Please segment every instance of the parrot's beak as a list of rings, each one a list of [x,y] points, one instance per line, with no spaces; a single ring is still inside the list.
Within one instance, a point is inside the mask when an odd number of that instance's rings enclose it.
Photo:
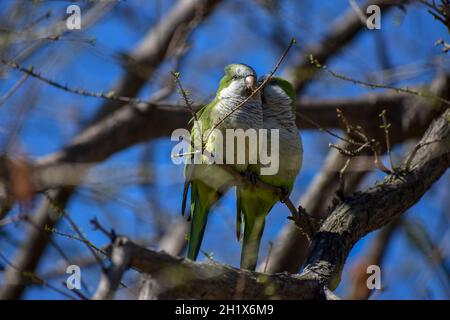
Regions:
[[[252,75],[251,76],[247,76],[245,79],[246,86],[249,93],[249,94],[253,92],[256,88],[256,77]]]

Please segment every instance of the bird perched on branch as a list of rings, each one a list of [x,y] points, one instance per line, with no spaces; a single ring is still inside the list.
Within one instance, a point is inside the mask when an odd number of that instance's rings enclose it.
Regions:
[[[281,78],[274,77],[268,81],[262,91],[263,128],[268,130],[267,150],[271,150],[270,129],[278,129],[279,139],[274,142],[279,143],[278,172],[272,175],[260,175],[262,164],[248,165],[248,171],[257,175],[260,180],[270,185],[284,189],[287,197],[292,190],[301,166],[302,160],[302,142],[295,121],[296,117],[295,106],[296,98],[294,89],[291,83]],[[265,219],[267,215],[280,198],[270,190],[259,187],[255,184],[248,184],[244,186],[238,186],[236,190],[237,196],[237,234],[239,239],[240,235],[241,222],[243,227],[242,251],[240,264],[243,269],[255,270],[257,262],[260,243],[265,224]],[[259,81],[263,83],[267,75]]]
[[[242,146],[235,145],[235,149],[228,153],[226,149],[227,143],[225,129],[239,129],[246,130],[251,128],[256,129],[261,128],[263,119],[260,93],[255,91],[257,79],[255,71],[250,67],[244,64],[230,64],[223,69],[225,73],[221,81],[214,100],[198,112],[191,131],[191,140],[197,146],[204,146],[207,153],[214,155],[221,150],[226,163],[234,162],[236,164],[229,165],[239,172],[246,171],[248,164],[248,156],[243,163],[237,164],[229,158],[235,158],[236,150]],[[229,188],[233,177],[219,166],[208,164],[208,158],[201,154],[200,163],[186,164],[185,169],[185,184],[183,196],[182,210],[184,214],[187,198],[188,189],[191,188],[190,211],[191,224],[188,242],[188,250],[187,257],[193,260],[197,258],[206,227],[208,215],[211,209]],[[250,97],[247,102],[241,103]],[[190,156],[194,158],[195,154]]]

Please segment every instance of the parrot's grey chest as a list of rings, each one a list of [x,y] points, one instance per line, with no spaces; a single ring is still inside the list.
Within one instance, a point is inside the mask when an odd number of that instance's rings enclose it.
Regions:
[[[263,127],[263,115],[260,101],[255,99],[251,99],[238,108],[235,108],[242,103],[243,99],[233,98],[228,98],[220,101],[216,110],[216,118],[221,119],[225,119],[219,128],[224,129],[241,129],[246,130],[252,128],[257,130]]]

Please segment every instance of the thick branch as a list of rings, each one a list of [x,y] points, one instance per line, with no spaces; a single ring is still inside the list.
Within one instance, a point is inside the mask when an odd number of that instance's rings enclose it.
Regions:
[[[321,41],[306,48],[301,52],[298,63],[294,66],[292,76],[292,81],[298,93],[302,91],[307,83],[309,83],[318,71],[316,67],[312,66],[309,59],[311,54],[316,60],[322,64],[326,64],[328,60],[336,55],[341,49],[346,47],[361,31],[367,28],[358,15],[350,8],[347,13],[341,17],[334,23],[329,32]],[[378,5],[384,15],[391,7],[400,4],[405,1],[393,0],[376,0],[374,1],[368,1],[361,9],[364,13],[369,5]]]
[[[177,128],[186,128],[190,117],[189,111],[182,107],[167,105],[159,105],[159,107],[145,106],[141,108],[128,108],[119,110],[78,136],[70,145],[58,152],[40,160],[39,163],[43,166],[54,163],[63,162],[97,162],[102,161],[117,152],[141,142],[169,135]],[[298,106],[298,112],[306,116],[324,128],[339,127],[339,121],[336,116],[336,107],[340,108],[349,120],[363,126],[374,126],[371,117],[378,114],[383,108],[387,108],[389,116],[393,119],[392,128],[397,126],[402,129],[402,116],[405,106],[404,102],[409,98],[405,95],[381,94],[377,95],[370,95],[355,99],[338,99],[310,102],[300,102]],[[300,128],[309,129],[317,127],[299,117],[297,121]],[[416,133],[411,130],[411,134]]]
[[[148,34],[130,56],[129,71],[121,79],[114,90],[116,95],[132,97],[136,96],[155,69],[164,59],[168,53],[169,46],[176,35],[186,31],[186,27],[194,20],[198,22],[207,17],[219,0],[188,0],[179,1],[162,21],[152,30]],[[64,154],[69,162],[77,162],[96,161],[95,148],[99,147],[97,139],[85,140],[92,135],[102,138],[101,145],[107,146],[114,138],[121,142],[115,146],[127,147],[131,145],[123,142],[129,137],[114,136],[109,137],[105,136],[109,131],[97,132],[105,126],[111,129],[115,121],[134,112],[138,118],[140,112],[133,108],[125,108],[125,114],[116,114],[114,111],[120,108],[122,104],[107,102],[101,108],[99,113],[91,122],[91,126],[80,134],[69,147],[69,152]],[[33,226],[28,229],[26,238],[14,257],[14,263],[20,271],[33,272],[36,267],[49,239],[49,235],[43,231],[45,226],[53,228],[60,218],[50,210],[48,202],[44,199],[32,218]],[[16,272],[10,268],[5,272],[4,279],[13,279],[0,289],[0,299],[18,299],[28,283],[22,279],[18,278]],[[71,195],[75,187],[70,186],[56,190],[51,196],[64,207]],[[146,123],[140,122],[141,127],[152,126],[158,134],[162,118],[157,122],[157,115],[153,113],[153,120]],[[107,149],[99,151],[98,162],[108,157],[108,152],[116,152],[121,149]],[[142,135],[138,134],[138,140],[134,143],[142,141]],[[77,152],[87,152],[84,161],[82,153]],[[102,118],[106,118],[104,122],[98,123]],[[63,154],[57,153],[56,158]],[[85,148],[80,146],[84,144]]]
[[[391,143],[397,144],[409,139],[421,136],[434,118],[440,114],[445,106],[436,104],[431,101],[413,96],[408,96],[398,101],[398,105],[390,103],[382,98],[373,99],[373,104],[367,106],[367,112],[358,112],[357,105],[352,113],[352,105],[344,105],[341,109],[347,118],[352,124],[361,125],[368,134],[379,141],[384,141],[383,130],[379,128],[378,115],[383,108],[387,106],[387,117],[391,124],[390,131]],[[322,169],[314,179],[300,203],[312,217],[322,219],[326,218],[328,214],[327,206],[330,206],[338,188],[339,171],[344,165],[346,158],[334,150],[331,150]],[[274,243],[267,269],[271,273],[287,271],[293,273],[297,272],[306,259],[309,243],[293,224],[288,224],[281,232]],[[358,157],[353,160],[346,176],[346,193],[352,193],[368,171],[372,170],[374,160],[362,157]],[[450,97],[450,78],[446,75],[441,75],[434,80],[427,91],[445,98]],[[398,97],[404,95],[393,95]]]
[[[214,8],[222,0],[184,0],[176,3],[171,11],[164,17],[160,21],[157,26],[148,32],[140,43],[127,58],[127,73],[120,80],[113,91],[118,96],[135,97],[163,60],[174,52],[169,52],[170,49],[175,49],[174,45],[181,43],[180,39],[186,36],[189,31],[189,24],[195,21],[200,21],[206,18]],[[94,123],[115,111],[125,104],[112,101],[108,101],[101,106],[99,111],[92,121]]]
[[[401,214],[417,202],[431,186],[447,169],[450,165],[450,109],[447,109],[440,118],[434,121],[410,156],[404,161],[404,165],[410,163],[411,170],[401,173],[388,175],[382,182],[361,193],[356,193],[337,206],[323,224],[316,236],[311,246],[311,253],[307,261],[305,269],[305,274],[313,274],[319,280],[329,282],[332,288],[337,284],[335,280],[340,276],[346,257],[355,243],[366,234],[383,226],[393,221]]]
[[[369,298],[373,289],[369,289],[366,282],[367,278],[367,267],[370,265],[377,265],[381,267],[387,250],[395,232],[397,230],[402,218],[400,218],[382,228],[375,239],[371,242],[370,247],[364,254],[363,257],[358,260],[352,268],[353,279],[352,280],[351,291],[347,299],[356,300],[365,300]]]
[[[342,16],[330,29],[329,33],[317,43],[307,47],[301,52],[301,56],[297,65],[293,67],[292,80],[298,94],[302,91],[307,83],[309,83],[318,71],[316,67],[312,66],[308,57],[311,55],[321,64],[326,64],[329,59],[334,56],[343,48],[347,47],[352,40],[362,31],[366,29],[366,25],[361,20],[359,16],[350,8],[347,13]],[[378,5],[383,13],[394,6],[402,3],[405,1],[393,0],[373,0],[368,2],[360,8],[365,14],[366,8],[370,5]]]
[[[336,207],[324,223],[314,239],[305,270],[301,275],[275,274],[270,275],[240,270],[211,262],[207,263],[195,263],[186,259],[176,258],[165,254],[147,250],[137,246],[133,247],[130,266],[143,273],[150,274],[159,280],[159,297],[170,298],[208,298],[212,299],[239,298],[253,299],[274,298],[311,299],[315,298],[324,299],[326,295],[324,286],[329,286],[333,289],[337,284],[336,278],[342,269],[348,254],[355,243],[368,233],[393,221],[419,200],[437,179],[446,171],[450,164],[450,108],[441,117],[432,124],[418,145],[404,163],[411,163],[411,170],[389,175],[381,182],[363,192],[353,194]]]
[[[316,176],[306,192],[299,202],[311,216],[315,222],[319,222],[327,217],[328,209],[338,187],[339,177],[339,171],[343,166],[346,158],[334,149],[329,151],[324,164],[320,171]],[[297,273],[307,256],[310,243],[297,227],[291,223],[288,223],[280,232],[273,245],[269,260],[261,263],[258,269],[266,268],[268,273],[286,272]],[[356,159],[352,162],[346,177],[346,191],[353,191],[371,167],[366,167],[372,163],[365,158],[361,157]]]
[[[158,279],[157,283],[165,285],[158,287],[159,292],[153,292],[161,299],[266,299],[270,298],[285,299],[325,299],[325,294],[317,281],[311,281],[305,277],[291,276],[284,274],[269,275],[241,270],[213,262],[197,263],[187,259],[174,257],[163,252],[155,252],[130,243],[131,249],[131,267],[142,273],[151,274],[153,278]]]
[[[132,247],[127,239],[122,237],[117,237],[112,245],[111,256],[111,264],[108,269],[104,272],[102,272],[99,285],[95,294],[93,297],[93,300],[109,300],[113,299],[116,291],[119,285],[124,273],[128,267],[131,259]]]
[[[38,160],[34,168],[33,179],[32,183],[36,191],[61,186],[75,186],[82,182],[83,174],[93,165],[106,159],[115,153],[141,142],[165,136],[169,136],[173,130],[187,126],[190,115],[186,108],[178,106],[160,104],[147,106],[140,108],[127,108],[117,111],[76,137],[70,145],[58,152]],[[408,118],[402,117],[410,97],[403,94],[376,94],[359,97],[355,99],[331,99],[319,101],[300,101],[297,108],[300,115],[296,118],[300,129],[318,129],[310,122],[304,120],[303,115],[310,119],[323,128],[334,128],[339,126],[339,122],[336,116],[336,108],[340,108],[350,121],[369,129],[370,132],[378,129],[376,123],[370,120],[379,114],[383,108],[387,108],[389,117],[393,128],[392,132],[394,143],[418,135],[420,131],[409,126],[405,126]],[[418,124],[422,127],[429,123],[427,118]],[[0,170],[7,172],[8,168],[0,163]],[[73,163],[83,163],[86,165],[69,165]],[[446,80],[442,82],[444,86],[448,84]],[[71,170],[71,174],[67,175],[67,170]]]

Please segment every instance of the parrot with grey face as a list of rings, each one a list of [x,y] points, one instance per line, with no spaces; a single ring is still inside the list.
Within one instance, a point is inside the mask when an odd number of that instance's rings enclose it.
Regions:
[[[257,80],[255,71],[250,67],[244,64],[230,64],[223,69],[225,73],[221,81],[215,97],[211,103],[201,109],[197,114],[198,123],[194,123],[191,132],[191,139],[199,146],[204,145],[207,152],[214,154],[216,150],[221,149],[226,154],[225,129],[239,129],[246,130],[250,128],[262,128],[263,115],[262,114],[260,93],[256,92],[251,98],[236,110],[232,111],[254,91]],[[191,188],[190,210],[191,220],[187,257],[193,261],[197,258],[206,227],[208,215],[211,209],[229,188],[233,177],[219,166],[208,164],[206,159],[202,156],[200,163],[187,163],[185,167],[185,182],[182,206],[182,214],[185,211],[188,189]],[[230,165],[239,172],[245,171],[248,165],[247,161],[243,163]],[[222,134],[223,139],[219,139],[215,134],[206,134],[218,124],[217,131]],[[225,163],[229,163],[228,159],[224,159]]]
[[[270,135],[270,129],[279,129],[279,168],[277,173],[273,175],[260,175],[261,164],[257,165],[249,165],[247,170],[257,176],[261,181],[282,189],[288,194],[292,191],[296,177],[301,167],[302,159],[302,142],[295,122],[296,116],[295,106],[296,98],[294,89],[291,83],[281,78],[272,77],[262,90],[263,128],[268,130],[268,135]],[[250,183],[244,186],[238,186],[236,190],[237,200],[237,234],[239,239],[241,223],[243,227],[242,252],[240,265],[242,269],[255,270],[257,262],[260,243],[265,224],[265,218],[272,208],[280,199],[273,192]],[[268,136],[268,150],[270,150],[270,136]],[[260,82],[265,81],[263,77]]]

